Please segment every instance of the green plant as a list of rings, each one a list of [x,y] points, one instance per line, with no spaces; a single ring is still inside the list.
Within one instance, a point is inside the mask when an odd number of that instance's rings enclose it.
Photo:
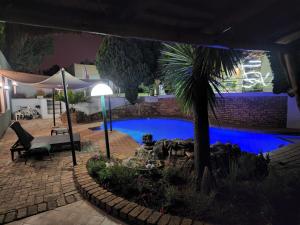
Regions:
[[[181,168],[175,167],[168,167],[164,169],[162,175],[163,173],[163,179],[168,183],[172,185],[181,185],[187,183],[188,180],[185,172]]]
[[[88,172],[91,176],[96,177],[98,175],[99,171],[104,170],[106,166],[104,161],[100,160],[91,159],[90,161],[89,159],[87,166]]]
[[[174,208],[177,205],[183,204],[183,194],[178,188],[178,187],[171,185],[170,185],[165,188],[165,193],[164,193],[166,201],[164,205],[164,207],[170,209],[170,208]]]
[[[220,80],[221,81],[235,73],[235,69],[239,62],[240,54],[235,51],[227,49],[220,49],[204,47],[201,46],[197,47],[185,44],[165,44],[162,52],[162,56],[160,59],[162,70],[170,84],[172,84],[174,88],[176,97],[183,107],[184,110],[188,112],[193,112],[195,129],[194,136],[195,143],[194,147],[195,167],[197,180],[199,184],[203,171],[206,166],[210,168],[210,152],[208,110],[209,105],[213,111],[216,102],[215,91],[219,93]]]
[[[75,105],[81,102],[85,102],[87,101],[87,97],[85,96],[83,91],[81,91],[73,92],[72,90],[68,90],[67,92],[69,104],[71,105],[71,110],[74,111],[75,111]],[[61,101],[65,102],[64,92],[59,92],[55,94],[55,100],[57,101]]]
[[[113,191],[119,193],[123,196],[128,194],[130,195],[136,193],[136,189],[138,188],[135,184],[135,178],[137,175],[136,170],[131,168],[130,168],[117,164],[110,167],[107,167],[103,170],[98,171],[98,175],[100,182],[105,184],[109,186]]]

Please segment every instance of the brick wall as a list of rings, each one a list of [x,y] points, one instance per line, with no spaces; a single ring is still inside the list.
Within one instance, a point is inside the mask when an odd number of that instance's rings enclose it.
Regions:
[[[223,98],[217,97],[217,103],[218,103],[216,108],[217,120],[214,117],[210,111],[209,116],[211,124],[232,127],[255,128],[286,128],[287,112],[287,96],[281,95],[275,95],[268,93],[250,93],[246,94],[243,93],[239,94],[224,94]],[[178,117],[192,119],[192,115],[185,115],[174,97],[169,97],[167,98],[157,98],[153,101],[149,102],[145,101],[135,105],[129,105],[120,107],[113,110],[113,117],[116,118],[145,117]]]

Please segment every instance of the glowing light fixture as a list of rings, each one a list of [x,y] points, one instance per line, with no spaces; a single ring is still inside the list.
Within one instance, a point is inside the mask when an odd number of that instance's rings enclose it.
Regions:
[[[113,93],[112,89],[107,85],[103,83],[101,83],[96,85],[92,88],[91,95],[92,96],[100,96],[101,98],[101,103],[103,119],[105,135],[106,150],[107,158],[110,159],[110,154],[109,141],[107,127],[106,111],[105,104],[105,100],[104,96],[107,95],[112,95]]]
[[[4,85],[4,89],[7,90],[9,90],[10,89],[8,85]]]
[[[257,63],[261,64],[261,60],[250,60],[247,62],[252,63]]]
[[[112,89],[107,85],[102,83],[100,83],[93,87],[92,91],[91,92],[91,96],[99,96],[112,95],[113,93]]]
[[[15,81],[13,81],[12,84],[14,86],[18,86],[18,83]]]

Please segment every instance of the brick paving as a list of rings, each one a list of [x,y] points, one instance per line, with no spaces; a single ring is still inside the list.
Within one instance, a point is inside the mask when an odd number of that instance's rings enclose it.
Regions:
[[[11,161],[10,156],[10,146],[18,139],[12,130],[8,129],[4,136],[0,140],[0,223],[6,223],[59,207],[72,203],[82,199],[74,184],[72,160],[70,151],[55,152],[52,161],[46,156],[41,159],[30,158],[26,164],[21,160]],[[74,132],[80,132],[83,148],[83,152],[76,152],[77,158],[79,164],[99,151],[105,150],[104,135],[102,131],[92,131],[87,128],[99,125],[99,123],[90,123],[92,124],[74,125]],[[138,145],[128,136],[113,130],[109,135],[112,155],[119,158],[125,158],[133,154]],[[34,136],[50,135],[51,124],[52,120],[39,120],[21,121],[22,126],[30,133]]]

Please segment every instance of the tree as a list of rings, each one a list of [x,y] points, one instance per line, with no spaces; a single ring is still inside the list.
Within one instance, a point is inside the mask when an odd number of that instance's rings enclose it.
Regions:
[[[50,35],[53,31],[51,29],[39,28],[21,25],[5,23],[4,34],[4,44],[3,49],[6,57],[11,66],[14,70],[19,71],[33,73],[37,72],[45,56],[52,54],[53,50],[53,43],[52,36]]]
[[[270,64],[273,74],[273,82],[272,80],[273,86],[273,93],[277,94],[284,93],[290,93],[290,91],[291,87],[289,83],[288,78],[281,64],[279,57],[279,53],[274,51],[272,51],[266,53],[268,58],[270,62]]]
[[[52,53],[53,47],[52,40],[50,36],[36,36],[32,37],[29,35],[25,35],[18,41],[13,43],[13,49],[10,55],[10,64],[14,70],[32,73],[36,72],[43,61],[44,57]]]
[[[97,54],[96,63],[97,68],[100,74],[101,78],[106,78],[111,80],[125,92],[125,96],[130,103],[135,104],[138,94],[138,87],[142,82],[149,83],[154,82],[154,80],[157,76],[157,59],[160,53],[159,48],[160,48],[160,44],[156,42],[133,39],[128,39],[106,36],[101,44],[101,45]]]
[[[215,91],[220,94],[219,87],[221,81],[235,73],[235,69],[239,61],[240,55],[236,52],[231,50],[202,47],[195,47],[185,44],[177,44],[173,45],[165,44],[160,60],[164,74],[173,85],[176,97],[183,107],[186,112],[193,112],[194,120],[194,160],[197,181],[200,182],[205,167],[210,168],[210,148],[208,110],[209,106],[213,110],[216,102]]]
[[[42,71],[43,76],[44,75],[51,76],[55,74],[60,70],[60,66],[56,64],[47,69]]]
[[[3,50],[5,38],[5,23],[1,22],[0,23],[0,50]]]

